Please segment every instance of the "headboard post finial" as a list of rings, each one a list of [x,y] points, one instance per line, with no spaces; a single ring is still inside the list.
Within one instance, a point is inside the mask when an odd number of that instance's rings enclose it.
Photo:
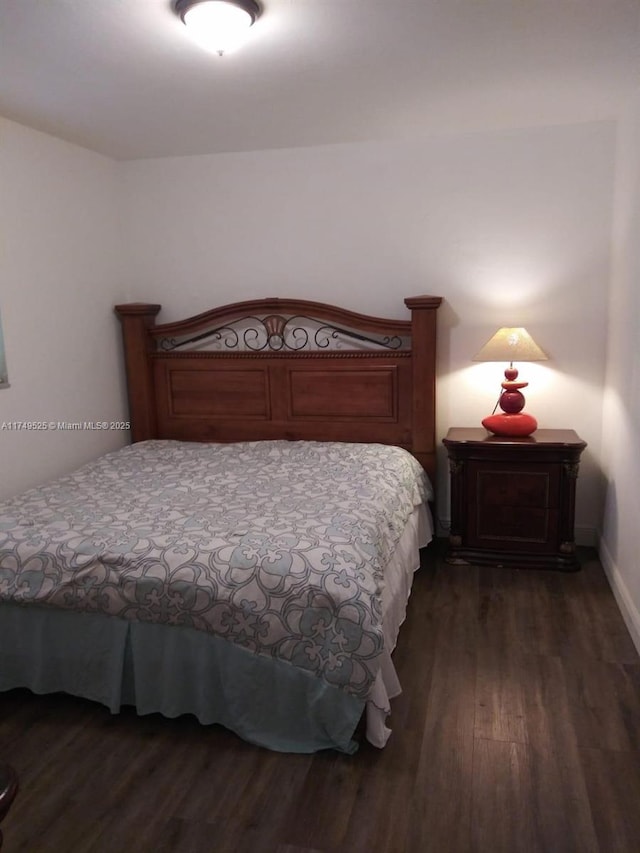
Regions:
[[[441,297],[425,295],[405,298],[405,304],[411,312],[412,363],[413,383],[413,452],[426,470],[434,486],[436,481],[435,412],[436,339],[436,325],[437,311],[442,301]]]
[[[147,331],[155,325],[155,318],[161,308],[160,304],[140,303],[130,303],[115,305],[115,311],[121,320],[128,386],[128,393],[132,438],[133,442],[157,438],[155,395],[150,355],[153,345],[151,337]]]

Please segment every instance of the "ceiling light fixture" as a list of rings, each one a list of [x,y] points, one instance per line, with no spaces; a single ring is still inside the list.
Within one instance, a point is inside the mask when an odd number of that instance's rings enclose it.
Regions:
[[[176,0],[175,11],[180,17],[187,28],[188,33],[201,47],[222,55],[240,46],[245,41],[250,28],[261,13],[261,8],[255,0]]]

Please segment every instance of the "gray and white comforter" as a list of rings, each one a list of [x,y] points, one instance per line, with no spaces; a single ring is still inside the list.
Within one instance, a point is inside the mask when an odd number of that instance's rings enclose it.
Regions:
[[[362,699],[375,678],[382,649],[381,598],[384,568],[414,507],[429,497],[429,482],[414,457],[400,448],[369,444],[269,441],[219,445],[171,441],[147,441],[107,455],[67,476],[0,505],[0,600],[107,614],[124,619],[187,626],[222,637],[252,652],[289,662]]]

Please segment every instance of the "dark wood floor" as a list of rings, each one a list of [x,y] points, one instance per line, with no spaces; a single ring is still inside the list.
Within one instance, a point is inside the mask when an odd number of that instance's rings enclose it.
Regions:
[[[21,790],[4,824],[4,852],[90,853],[300,853],[304,851],[387,853],[501,853],[570,853],[637,853],[640,849],[640,664],[594,552],[583,551],[581,572],[573,574],[447,566],[431,548],[415,581],[408,616],[394,657],[405,691],[394,703],[392,738],[383,752],[364,744],[354,757],[328,753],[305,756],[276,754],[248,745],[218,727],[203,728],[191,719],[138,718],[130,711],[115,717],[99,706],[65,697],[35,697],[22,690],[0,695],[0,758],[14,765],[21,778]]]

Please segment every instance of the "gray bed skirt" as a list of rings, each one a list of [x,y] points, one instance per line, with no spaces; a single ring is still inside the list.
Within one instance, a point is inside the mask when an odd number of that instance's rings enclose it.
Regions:
[[[218,723],[251,743],[279,751],[307,753],[330,747],[351,754],[358,748],[353,735],[366,703],[285,662],[258,656],[220,638],[186,627],[130,622],[101,614],[80,613],[4,603],[0,605],[0,691],[26,687],[36,694],[61,692],[99,702],[116,714],[123,705],[134,705],[139,714],[159,713],[169,718],[191,713],[204,725]]]

